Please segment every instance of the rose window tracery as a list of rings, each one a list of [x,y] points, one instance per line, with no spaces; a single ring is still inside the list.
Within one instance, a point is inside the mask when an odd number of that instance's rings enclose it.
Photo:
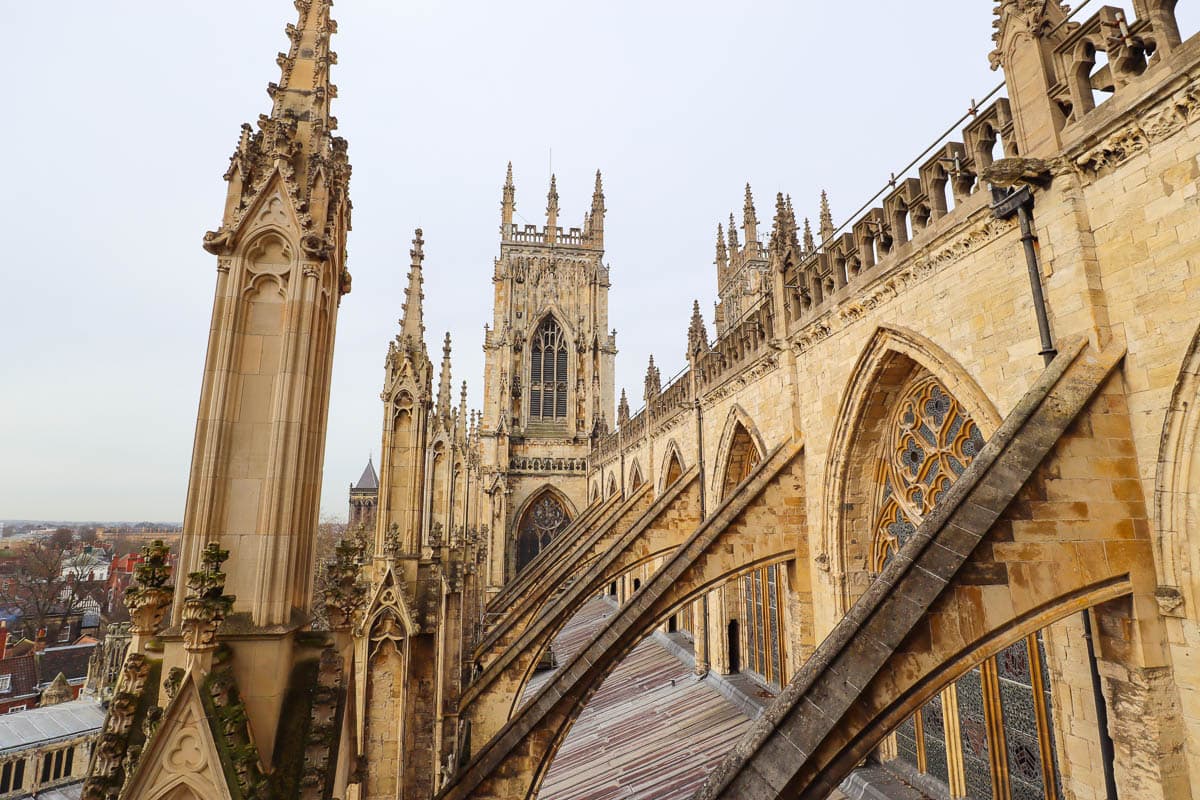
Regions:
[[[873,571],[879,571],[891,556],[905,543],[928,513],[939,503],[950,486],[962,474],[984,445],[984,438],[978,426],[962,406],[935,377],[927,376],[914,381],[906,388],[889,417],[882,445],[878,481],[880,487],[875,518],[871,564]]]

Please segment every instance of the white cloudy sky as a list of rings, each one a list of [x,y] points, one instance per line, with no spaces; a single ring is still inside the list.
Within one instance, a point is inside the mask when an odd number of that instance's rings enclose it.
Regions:
[[[618,386],[638,387],[651,351],[668,375],[681,366],[692,297],[712,309],[714,226],[740,205],[745,181],[755,185],[761,219],[770,220],[775,191],[791,192],[799,213],[814,215],[819,189],[827,187],[839,222],[1001,78],[988,69],[993,2],[986,0],[816,2],[796,0],[608,0],[602,3],[567,0],[339,0],[335,112],[350,143],[354,223],[349,252],[355,287],[340,309],[322,511],[345,516],[345,488],[379,446],[381,361],[398,316],[412,228],[425,228],[427,320],[433,350],[446,329],[454,334],[454,380],[468,379],[477,405],[504,165],[514,161],[519,215],[541,222],[552,149],[566,226],[581,222],[596,167],[605,173],[612,326],[619,330]],[[214,259],[199,248],[203,232],[218,225],[224,194],[222,175],[242,124],[268,109],[265,84],[278,78],[275,57],[296,14],[289,0],[0,2],[7,34],[0,55],[9,118],[0,135],[6,164],[0,214],[7,223],[0,324],[0,518],[180,520],[182,513],[215,273]],[[1196,4],[1180,3],[1185,36],[1200,24]]]

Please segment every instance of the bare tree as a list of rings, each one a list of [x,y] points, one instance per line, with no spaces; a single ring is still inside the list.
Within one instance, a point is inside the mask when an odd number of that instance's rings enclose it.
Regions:
[[[18,557],[11,564],[11,579],[0,583],[0,603],[18,608],[22,615],[22,625],[26,636],[33,637],[39,630],[53,627],[55,632],[68,621],[79,601],[78,594],[71,588],[76,576],[72,575],[68,562],[72,554],[69,529],[61,529],[48,537],[24,543],[17,548]],[[67,530],[66,537],[60,535],[61,530]]]

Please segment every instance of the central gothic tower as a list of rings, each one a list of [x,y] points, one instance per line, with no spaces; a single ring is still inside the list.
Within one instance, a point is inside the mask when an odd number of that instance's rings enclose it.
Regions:
[[[553,539],[587,503],[586,459],[594,432],[602,431],[613,418],[615,332],[608,329],[609,268],[603,263],[605,204],[599,171],[590,208],[581,227],[559,227],[559,201],[555,177],[551,175],[544,227],[514,224],[515,190],[510,163],[503,191],[500,254],[494,265],[494,325],[485,328],[485,400],[481,438],[486,490],[491,498],[491,541],[488,585],[494,590],[510,579]]]

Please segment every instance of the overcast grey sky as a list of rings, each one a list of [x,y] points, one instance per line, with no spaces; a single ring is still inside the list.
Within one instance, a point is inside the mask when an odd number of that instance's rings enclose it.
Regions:
[[[775,191],[791,192],[799,214],[815,216],[818,191],[827,187],[838,223],[1001,78],[988,68],[993,3],[987,0],[800,2],[677,0],[519,1],[339,0],[335,113],[350,144],[354,216],[349,265],[355,281],[339,316],[322,511],[345,517],[346,487],[380,445],[382,360],[400,312],[412,228],[425,228],[427,333],[435,360],[444,330],[454,335],[454,383],[468,379],[474,407],[481,391],[483,325],[489,318],[504,163],[513,160],[520,218],[542,223],[551,149],[565,226],[581,223],[596,167],[606,176],[608,260],[612,266],[611,325],[618,330],[618,383],[637,397],[650,352],[669,376],[681,366],[693,296],[712,316],[714,228],[741,204],[743,183],[753,183],[761,219],[770,222]],[[225,189],[221,178],[241,125],[270,108],[264,87],[279,76],[275,60],[296,13],[290,0],[0,2],[8,30],[0,57],[9,116],[0,139],[7,159],[0,213],[7,222],[4,289],[0,299],[0,518],[181,520],[215,276],[215,260],[200,248],[202,234],[218,225]],[[1185,36],[1196,30],[1198,3],[1180,3]]]

